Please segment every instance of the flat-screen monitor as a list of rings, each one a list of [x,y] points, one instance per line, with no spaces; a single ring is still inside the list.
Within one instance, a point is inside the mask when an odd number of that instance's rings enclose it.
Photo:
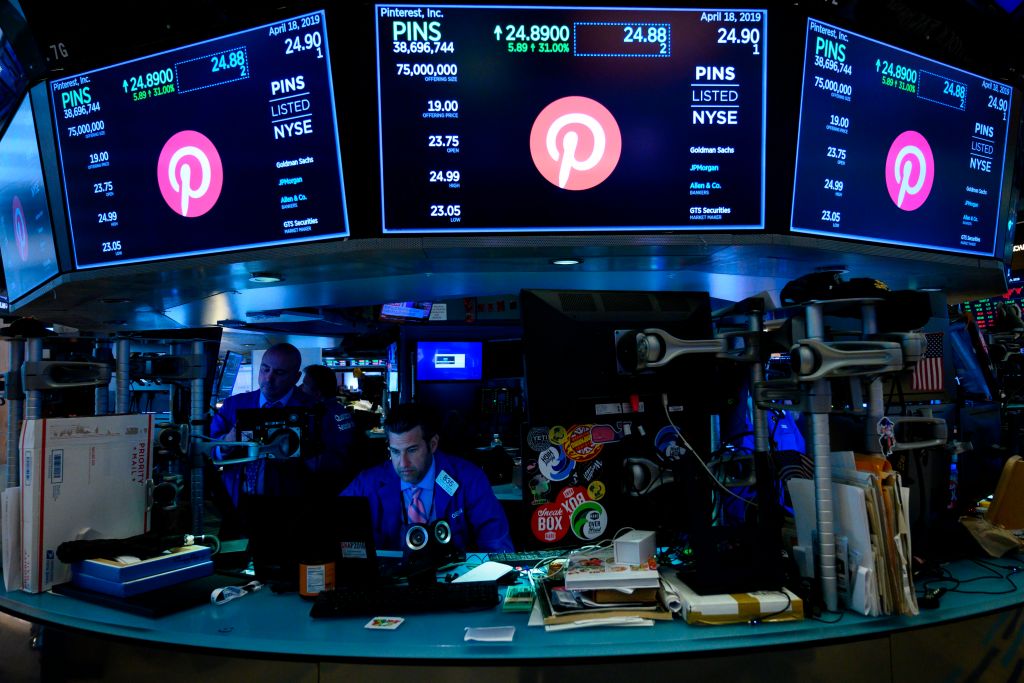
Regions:
[[[12,44],[4,35],[2,27],[0,27],[0,131],[4,129],[4,125],[13,113],[21,96],[25,92],[28,81],[26,74],[18,59]]]
[[[30,33],[24,13],[17,0],[0,0],[0,134],[15,111],[29,83],[45,73],[46,65],[40,53],[34,36]]]
[[[532,425],[555,420],[581,420],[614,413],[619,407],[630,404],[633,396],[646,405],[646,412],[662,414],[662,395],[666,394],[673,403],[688,405],[687,415],[710,410],[721,389],[711,372],[715,360],[706,354],[684,356],[656,370],[629,372],[623,369],[617,357],[617,331],[660,329],[674,337],[684,339],[710,339],[712,335],[710,296],[705,292],[680,292],[523,290],[520,294],[528,414]]]
[[[243,360],[243,356],[239,353],[228,350],[219,364],[217,380],[213,393],[212,401],[215,403],[222,401],[231,396]]]
[[[59,270],[54,241],[54,235],[30,98],[26,96],[22,100],[0,141],[0,251],[9,300],[14,302],[57,275]]]
[[[1000,296],[962,302],[961,306],[965,312],[971,313],[974,321],[978,328],[984,332],[993,331],[1002,323],[1005,331],[1013,330],[1016,322],[1012,319],[1002,320],[1010,314],[1004,306],[1011,304],[1015,305],[1019,308],[1024,302],[1024,288],[1018,285],[1009,288],[1005,293]]]
[[[319,11],[50,82],[76,268],[88,268],[348,236],[348,228],[325,14]]]
[[[377,30],[382,226],[385,234],[445,232],[450,233],[763,229],[767,10],[613,8],[379,4],[375,6]]]
[[[417,381],[444,381],[481,380],[483,364],[482,341],[417,341],[416,346],[415,376]]]
[[[409,301],[407,302],[396,302],[383,304],[381,308],[380,319],[384,320],[407,321],[428,320],[432,307],[432,302],[417,302]]]
[[[1003,233],[1007,232],[1005,167],[1014,106],[1012,87],[932,60],[811,18],[807,26],[800,119],[791,221],[792,231],[981,256],[1002,256]]]

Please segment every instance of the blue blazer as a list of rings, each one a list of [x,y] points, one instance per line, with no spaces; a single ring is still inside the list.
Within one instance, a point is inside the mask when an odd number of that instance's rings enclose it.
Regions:
[[[236,508],[244,480],[250,480],[257,493],[272,495],[303,496],[308,491],[307,472],[312,463],[319,463],[319,458],[308,459],[302,458],[304,462],[259,460],[255,462],[223,466],[221,474],[227,491]],[[260,407],[259,390],[229,396],[211,422],[211,438],[220,439],[235,426],[238,410]],[[296,386],[285,405],[291,407],[314,407],[316,402]],[[216,458],[221,459],[222,455],[217,453]]]
[[[503,510],[482,470],[467,461],[445,454],[438,450],[434,454],[435,471],[438,477],[445,471],[459,484],[452,496],[434,481],[433,520],[447,520],[452,530],[452,540],[455,545],[465,551],[506,552],[513,550],[508,521]],[[389,461],[363,471],[341,494],[369,498],[374,527],[375,544],[379,548],[393,550],[403,549],[406,524],[405,508],[400,479]]]

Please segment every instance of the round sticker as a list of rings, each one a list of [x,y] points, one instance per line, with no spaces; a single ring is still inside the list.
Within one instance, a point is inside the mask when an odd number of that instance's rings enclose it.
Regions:
[[[554,446],[550,446],[538,455],[538,461],[541,472],[545,477],[552,481],[561,481],[569,477],[574,468],[575,463],[567,458],[560,448]]]
[[[549,439],[552,444],[561,445],[564,443],[567,435],[565,428],[561,426],[556,425],[549,430]]]
[[[548,502],[547,496],[550,490],[550,480],[539,473],[530,479],[529,484],[529,489],[533,498],[533,505],[539,505]]]
[[[604,497],[606,490],[605,485],[600,481],[592,481],[587,489],[588,494],[591,499],[596,501]]]
[[[589,500],[577,506],[572,512],[570,518],[574,534],[581,540],[594,540],[603,534],[607,526],[607,514],[602,504]]]
[[[603,448],[603,444],[595,444],[592,438],[591,429],[592,425],[574,425],[569,429],[565,445],[565,451],[569,458],[578,462],[585,462],[594,458],[600,453]]]
[[[531,529],[535,537],[539,540],[546,543],[555,543],[562,539],[566,534],[568,530],[569,515],[563,507],[556,503],[548,503],[534,509],[531,521]]]
[[[537,452],[541,452],[550,445],[548,433],[544,428],[531,428],[527,435],[527,443],[531,449]]]

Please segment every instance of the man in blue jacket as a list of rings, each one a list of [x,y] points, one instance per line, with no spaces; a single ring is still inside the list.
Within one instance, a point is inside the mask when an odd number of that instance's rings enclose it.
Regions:
[[[341,494],[369,498],[374,525],[375,543],[380,549],[404,549],[406,531],[412,525],[446,521],[451,528],[453,544],[464,551],[498,552],[513,550],[508,521],[484,473],[476,465],[438,451],[439,436],[429,413],[418,404],[402,404],[390,412],[385,422],[390,460],[362,472]]]
[[[211,438],[236,441],[235,429],[238,410],[271,407],[302,407],[312,409],[317,403],[316,399],[297,387],[302,359],[299,350],[291,344],[281,343],[270,347],[263,355],[258,373],[259,389],[231,396],[223,404],[211,421]],[[241,493],[289,496],[303,496],[310,492],[311,479],[320,468],[339,469],[324,460],[331,458],[341,458],[344,454],[333,450],[329,434],[323,440],[324,452],[312,458],[307,457],[280,460],[262,459],[253,462],[223,466],[222,477],[232,504],[237,508]],[[230,449],[224,448],[214,455],[218,459],[226,459],[234,456]]]

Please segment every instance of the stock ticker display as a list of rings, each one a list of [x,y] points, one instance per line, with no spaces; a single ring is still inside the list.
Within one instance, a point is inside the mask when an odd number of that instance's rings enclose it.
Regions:
[[[53,231],[30,100],[26,95],[16,111],[0,142],[0,259],[3,265],[3,278],[6,282],[8,299],[13,302],[59,273]]]
[[[1003,182],[1012,98],[1011,87],[810,18],[807,29],[800,119],[791,224],[793,231],[992,257],[1000,246],[1004,200]]]
[[[319,11],[51,82],[51,93],[76,267],[85,268],[346,236],[348,232],[325,14]]]
[[[763,229],[764,223],[765,92],[767,11],[735,10],[376,5],[383,231],[387,233]]]

